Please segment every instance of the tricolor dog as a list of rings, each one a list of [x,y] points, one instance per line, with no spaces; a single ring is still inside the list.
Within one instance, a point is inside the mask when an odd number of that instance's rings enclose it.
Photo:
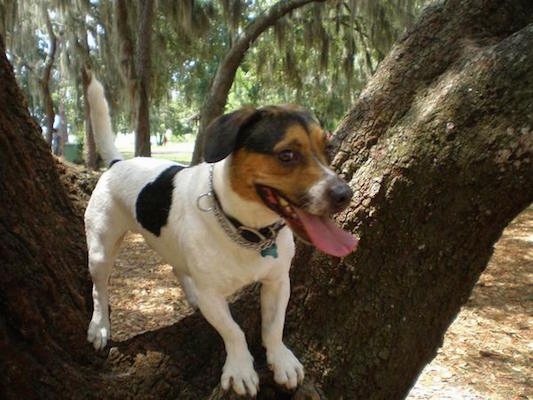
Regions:
[[[108,108],[101,83],[93,77],[88,89],[90,115],[98,151],[110,167],[101,177],[90,199],[85,215],[85,224],[89,258],[89,267],[93,282],[94,309],[88,330],[88,340],[97,349],[103,349],[110,338],[108,279],[121,242],[127,231],[140,232],[150,246],[171,265],[191,305],[198,308],[223,339],[227,355],[221,378],[221,386],[227,390],[230,386],[239,394],[256,395],[259,381],[243,332],[231,316],[226,297],[252,282],[261,282],[262,341],[276,382],[294,389],[304,378],[304,367],[282,341],[285,313],[290,293],[289,269],[295,250],[293,233],[325,252],[338,257],[346,256],[357,246],[357,240],[350,234],[340,229],[329,219],[330,215],[345,208],[351,200],[352,190],[329,168],[325,152],[327,136],[309,112],[295,106],[248,107],[225,115],[215,120],[206,131],[205,163],[188,168],[170,161],[150,158],[123,159],[114,144]]]

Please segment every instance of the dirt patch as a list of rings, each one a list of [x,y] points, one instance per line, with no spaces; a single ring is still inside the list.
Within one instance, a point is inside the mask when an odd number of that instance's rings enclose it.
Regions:
[[[146,331],[153,330],[174,324],[184,316],[193,312],[188,304],[170,265],[164,264],[160,256],[146,245],[141,235],[130,233],[125,237],[123,246],[115,264],[110,280],[111,328],[113,341],[122,341]]]

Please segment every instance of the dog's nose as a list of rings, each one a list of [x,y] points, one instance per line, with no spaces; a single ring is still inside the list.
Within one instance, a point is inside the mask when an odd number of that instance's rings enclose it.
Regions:
[[[339,181],[339,182],[330,187],[328,193],[334,213],[343,210],[349,203],[353,195],[352,189],[343,181]]]

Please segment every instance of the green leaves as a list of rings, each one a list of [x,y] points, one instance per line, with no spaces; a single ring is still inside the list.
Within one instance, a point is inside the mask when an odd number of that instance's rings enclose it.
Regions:
[[[229,98],[227,108],[236,108],[247,104],[298,103],[312,109],[331,130],[359,94],[359,90],[397,37],[410,24],[424,0],[345,0],[344,1],[311,3],[278,20],[274,27],[267,30],[250,46],[237,74]],[[179,2],[158,2],[153,24],[151,102],[154,112],[166,115],[159,119],[167,124],[172,115],[182,125],[201,108],[217,67],[230,47],[252,21],[269,10],[277,1],[226,0],[218,2],[203,0],[188,0]],[[88,62],[105,84],[115,121],[125,121],[118,129],[129,130],[131,117],[130,88],[121,78],[128,68],[123,50],[124,42],[117,28],[119,13],[114,2],[70,2],[47,0],[46,4],[56,35],[61,33],[62,38],[50,86],[54,98],[65,103],[69,123],[83,132],[83,103],[80,68]],[[10,21],[15,15],[16,23],[2,25],[17,77],[28,95],[32,112],[36,116],[43,115],[36,77],[46,55],[43,49],[48,41],[44,19],[38,16],[40,11],[33,3],[20,0],[9,2],[0,11],[0,21]],[[128,14],[124,21],[134,33],[138,2],[128,2]]]

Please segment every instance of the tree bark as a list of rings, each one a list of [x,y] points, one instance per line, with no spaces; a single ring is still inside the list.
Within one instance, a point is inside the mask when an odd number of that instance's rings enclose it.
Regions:
[[[436,354],[446,330],[468,298],[475,283],[492,255],[493,247],[507,224],[533,200],[533,3],[526,1],[481,1],[449,0],[427,10],[410,33],[400,40],[381,65],[358,101],[337,129],[338,144],[333,166],[343,174],[356,191],[352,207],[339,217],[346,227],[359,233],[361,240],[357,252],[343,260],[332,260],[306,249],[295,262],[294,284],[303,292],[293,296],[294,316],[288,319],[305,335],[294,334],[308,358],[307,363],[320,376],[323,389],[332,398],[396,399],[404,397],[422,369]]]
[[[135,83],[136,77],[134,57],[134,46],[132,38],[132,33],[128,23],[129,16],[128,9],[128,5],[126,0],[117,0],[115,7],[116,7],[116,19],[118,36],[120,41],[120,68],[125,86],[128,86],[128,92],[131,98],[135,98]]]
[[[130,113],[129,118],[129,122],[131,126],[135,126],[137,119],[137,106],[138,90],[137,77],[135,65],[135,61],[133,37],[129,24],[129,2],[125,0],[117,0],[115,5],[117,30],[120,43],[120,68],[122,80],[124,85],[127,89]]]
[[[80,365],[87,365],[97,358],[88,351],[85,341],[86,322],[89,317],[90,287],[86,264],[86,250],[82,239],[84,235],[80,210],[74,209],[60,181],[50,149],[40,133],[40,128],[29,114],[24,96],[16,84],[12,69],[5,56],[3,40],[0,36],[0,204],[0,327],[0,394],[3,399],[59,398],[61,393],[75,393],[78,386],[87,388],[91,385],[84,380]]]
[[[154,6],[153,0],[139,0],[139,9],[137,38],[136,63],[137,88],[136,93],[138,95],[136,111],[137,121],[135,140],[135,156],[145,156],[149,157],[151,154],[149,113],[150,99],[151,65],[151,47]]]
[[[425,364],[433,358],[450,323],[466,300],[492,254],[493,246],[508,222],[533,201],[533,4],[528,0],[447,0],[427,9],[413,29],[393,49],[336,131],[334,167],[349,181],[355,192],[353,204],[336,219],[361,237],[358,251],[343,259],[331,258],[300,244],[292,268],[292,296],[286,320],[285,339],[306,367],[306,386],[294,395],[283,392],[269,381],[260,340],[260,322],[257,286],[247,289],[231,307],[235,318],[244,329],[262,379],[260,398],[402,399]],[[0,62],[0,132],[1,179],[0,200],[9,207],[0,210],[0,251],[2,255],[0,290],[0,368],[0,392],[10,398],[78,397],[92,399],[149,398],[214,399],[233,397],[220,392],[218,383],[224,358],[223,342],[198,312],[171,326],[112,345],[105,361],[97,362],[84,343],[89,279],[81,264],[85,264],[84,246],[67,239],[81,236],[81,222],[73,217],[53,168],[51,158],[24,106],[4,56]],[[62,362],[54,369],[52,361]]]
[[[270,8],[267,12],[256,19],[246,27],[243,33],[235,42],[226,54],[224,58],[221,62],[212,81],[208,95],[201,110],[200,115],[199,131],[196,140],[191,163],[192,165],[200,163],[203,159],[202,154],[205,140],[203,133],[205,129],[213,119],[223,114],[229,92],[233,83],[238,68],[251,44],[258,38],[260,34],[273,25],[281,18],[290,12],[296,9],[304,6],[312,2],[322,2],[325,0],[288,0],[286,1],[280,1]]]
[[[59,141],[58,148],[58,155],[64,156],[64,149],[65,145],[68,141],[68,136],[67,119],[64,100],[60,100],[58,105],[58,109],[59,113],[58,113],[60,120],[60,124],[58,128],[58,137]]]
[[[86,163],[86,167],[94,171],[98,169],[97,153],[95,140],[90,119],[90,112],[89,105],[87,99],[87,89],[90,82],[92,71],[84,67],[81,72],[82,79],[81,80],[83,95],[84,102],[85,130],[85,145]]]

